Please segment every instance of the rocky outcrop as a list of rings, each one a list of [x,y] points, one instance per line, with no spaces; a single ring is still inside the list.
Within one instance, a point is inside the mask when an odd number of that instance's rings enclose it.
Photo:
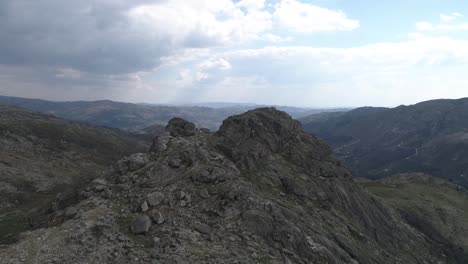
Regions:
[[[262,108],[227,119],[217,133],[200,132],[185,120],[173,119],[166,128],[166,132],[155,139],[147,163],[141,166],[128,166],[126,170],[117,169],[107,177],[109,185],[104,188],[111,193],[95,191],[76,206],[82,215],[80,219],[69,220],[58,228],[42,230],[27,235],[19,244],[0,251],[5,260],[16,260],[20,255],[28,263],[44,263],[54,257],[58,263],[126,263],[130,261],[142,263],[260,263],[437,263],[444,260],[443,253],[431,253],[431,245],[424,235],[406,225],[397,213],[388,208],[353,182],[347,170],[332,156],[329,147],[315,137],[303,132],[299,123],[283,112],[270,108]],[[40,238],[49,238],[40,248]]]

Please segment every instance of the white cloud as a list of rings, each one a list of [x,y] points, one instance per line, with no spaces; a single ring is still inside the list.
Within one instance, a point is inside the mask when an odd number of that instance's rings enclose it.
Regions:
[[[223,58],[212,58],[212,59],[205,61],[199,64],[199,68],[203,70],[209,70],[216,69],[223,70],[227,70],[231,69],[231,65],[228,61]]]
[[[440,18],[441,22],[448,23],[455,21],[456,19],[463,18],[463,15],[457,12],[453,12],[455,13],[447,14],[440,14]]]
[[[208,98],[214,98],[218,101],[232,101],[229,91],[243,94],[235,100],[254,101],[259,103],[319,106],[397,105],[403,103],[413,103],[433,98],[460,97],[465,96],[468,79],[464,73],[468,65],[468,41],[420,36],[403,42],[373,44],[351,48],[321,48],[292,46],[288,47],[270,47],[224,52],[206,59],[207,63],[221,57],[230,63],[230,70],[221,74],[211,74],[207,83],[202,77],[194,86],[198,88],[199,93]]]
[[[174,0],[170,0],[160,3],[136,6],[127,13],[136,24],[144,28],[149,32],[154,32],[157,34],[165,34],[170,36],[174,44],[185,44],[185,46],[227,45],[250,40],[257,38],[260,34],[271,29],[272,25],[271,20],[271,14],[261,8],[257,1],[247,1],[236,4],[229,0],[202,0],[196,1]],[[240,7],[246,7],[247,11],[244,12]]]
[[[261,38],[267,41],[272,43],[276,43],[292,41],[294,39],[291,37],[284,37],[277,35],[269,33],[265,34],[261,37]]]
[[[236,6],[245,8],[249,10],[260,10],[264,8],[265,6],[265,0],[240,0],[236,5]]]
[[[279,25],[288,29],[303,33],[308,33],[326,31],[333,31],[342,30],[346,31],[353,30],[359,27],[359,21],[357,20],[348,18],[344,12],[324,8],[294,0],[281,0],[275,7],[274,18]]]
[[[464,16],[459,13],[455,12],[453,13],[448,15],[444,14],[439,15],[440,21],[440,22],[436,24],[429,22],[425,21],[417,22],[416,25],[416,29],[420,31],[461,31],[468,30],[468,23],[454,23],[457,21],[463,18]]]

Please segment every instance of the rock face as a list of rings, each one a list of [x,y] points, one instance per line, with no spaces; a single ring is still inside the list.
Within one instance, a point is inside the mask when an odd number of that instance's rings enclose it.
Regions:
[[[382,263],[445,263],[444,252],[432,252],[429,237],[405,224],[400,216],[353,182],[349,173],[331,154],[330,148],[317,138],[302,131],[300,124],[285,113],[271,108],[263,108],[228,118],[217,133],[198,132],[189,122],[177,119],[169,123],[165,133],[155,138],[147,164],[135,170],[117,170],[107,176],[106,191],[95,192],[76,206],[82,213],[81,218],[68,221],[58,228],[39,230],[26,235],[17,245],[0,250],[1,261],[17,260],[22,255],[26,263],[44,263],[54,257],[58,263],[126,263],[130,261],[142,263],[207,263],[359,263],[365,264]],[[141,205],[146,201],[150,208],[147,212],[141,212]],[[136,237],[133,233],[144,234]]]

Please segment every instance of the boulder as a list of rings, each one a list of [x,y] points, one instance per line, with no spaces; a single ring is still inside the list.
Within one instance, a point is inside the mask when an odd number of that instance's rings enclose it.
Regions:
[[[164,201],[165,197],[161,192],[155,192],[148,194],[146,198],[147,203],[151,206],[154,207],[159,205]]]
[[[176,137],[187,137],[195,135],[197,132],[196,126],[191,122],[185,120],[181,118],[174,118],[169,121],[167,126],[166,127],[166,131],[170,133],[171,136]]]
[[[132,224],[131,228],[133,233],[136,234],[144,234],[148,232],[151,226],[151,219],[146,215],[140,215],[136,217]]]
[[[161,212],[157,210],[152,210],[150,215],[153,222],[154,223],[160,225],[164,223],[165,221],[165,220]]]
[[[141,211],[144,212],[148,211],[149,209],[149,207],[146,201],[145,201],[141,204],[140,208],[141,206]]]
[[[121,172],[121,173],[125,173],[130,171],[134,171],[144,167],[149,160],[148,154],[142,153],[138,153],[124,158],[117,162],[117,170]]]

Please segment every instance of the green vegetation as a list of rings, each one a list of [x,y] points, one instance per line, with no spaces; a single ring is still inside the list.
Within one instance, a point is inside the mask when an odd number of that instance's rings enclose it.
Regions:
[[[150,139],[134,135],[115,129],[98,127],[82,123],[66,121],[49,115],[45,115],[14,107],[0,105],[0,177],[0,244],[14,242],[19,232],[34,228],[49,225],[49,214],[76,202],[78,198],[77,190],[95,178],[100,176],[111,164],[124,156],[138,152],[145,152],[150,144]]]
[[[396,209],[409,224],[423,233],[433,241],[434,250],[445,250],[447,257],[456,263],[466,263],[468,250],[468,194],[463,191],[459,188],[448,183],[444,183],[439,180],[430,182],[409,182],[403,179],[400,184],[398,179],[386,183],[379,181],[364,183],[363,184],[370,192],[384,200],[387,204]]]

